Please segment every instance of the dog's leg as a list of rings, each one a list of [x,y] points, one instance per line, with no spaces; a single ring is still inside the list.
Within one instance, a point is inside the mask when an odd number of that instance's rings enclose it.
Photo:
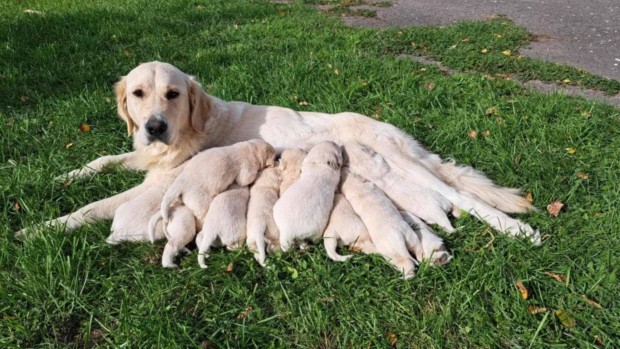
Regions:
[[[65,181],[71,179],[79,179],[91,177],[100,172],[114,165],[119,165],[129,170],[134,170],[136,171],[145,170],[137,159],[137,152],[133,152],[117,155],[109,155],[100,157],[81,168],[56,177],[56,181]]]
[[[211,245],[214,243],[218,236],[217,232],[213,230],[205,230],[203,226],[203,229],[200,233],[202,237],[198,246],[198,262],[200,267],[204,269],[208,267],[205,262],[205,258],[208,258]]]
[[[162,257],[162,267],[167,268],[176,268],[179,266],[174,263],[174,259],[178,254],[185,247],[180,247],[175,243],[168,241],[165,246]]]
[[[72,231],[80,227],[85,224],[103,220],[111,220],[114,216],[115,212],[119,206],[143,193],[148,190],[148,186],[143,183],[129,190],[111,197],[103,199],[85,206],[72,213],[56,219],[47,221],[31,228],[26,228],[21,230],[16,233],[16,237],[23,237],[28,235],[32,230],[50,227],[64,227],[66,232]]]

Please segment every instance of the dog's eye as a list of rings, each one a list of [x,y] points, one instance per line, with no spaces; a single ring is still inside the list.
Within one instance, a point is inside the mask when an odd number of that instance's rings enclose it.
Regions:
[[[144,95],[143,91],[140,89],[136,89],[138,90],[133,91],[133,95],[139,98],[142,98]]]
[[[179,96],[179,92],[173,91],[168,91],[165,96],[167,98],[165,99],[171,100],[177,98]]]

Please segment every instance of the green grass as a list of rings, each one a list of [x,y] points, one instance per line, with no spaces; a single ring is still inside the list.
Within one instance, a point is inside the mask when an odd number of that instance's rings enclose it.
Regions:
[[[9,2],[0,5],[0,194],[3,209],[0,214],[0,347],[308,347],[389,347],[396,337],[395,348],[577,348],[620,347],[620,315],[618,291],[620,174],[620,111],[611,107],[582,99],[540,94],[488,75],[506,72],[578,81],[572,74],[581,74],[599,88],[618,85],[566,67],[500,55],[504,49],[516,50],[529,36],[507,21],[463,23],[445,28],[422,28],[377,31],[346,28],[338,20],[301,5],[276,5],[261,1],[64,1]],[[92,201],[120,192],[140,182],[142,175],[115,171],[65,187],[52,179],[105,153],[116,154],[132,148],[123,124],[116,115],[111,85],[140,62],[155,60],[170,61],[203,82],[209,92],[224,99],[331,112],[350,110],[374,116],[401,127],[436,152],[482,170],[499,183],[531,192],[539,212],[520,217],[541,230],[548,240],[540,247],[499,235],[469,216],[455,222],[458,232],[445,237],[456,259],[444,268],[421,267],[413,280],[405,282],[379,257],[361,255],[346,263],[331,263],[320,245],[311,250],[271,258],[269,268],[260,268],[246,251],[212,253],[209,270],[199,270],[194,255],[184,259],[180,270],[163,270],[159,265],[163,244],[105,245],[109,222],[84,227],[70,235],[51,229],[23,242],[15,240],[12,233],[24,226],[62,215]],[[394,57],[401,52],[436,54],[442,62],[468,72],[449,76],[434,68]],[[558,198],[567,205],[558,218],[549,217],[544,207]],[[575,327],[564,326],[554,310],[564,310],[577,321]],[[522,300],[515,285],[520,280],[530,289],[530,299]],[[545,274],[548,270],[568,276],[562,284]],[[531,315],[527,306],[545,306],[548,312]],[[600,310],[583,301],[582,295],[601,303]],[[79,132],[82,122],[91,125],[90,133]],[[44,11],[44,16],[23,13],[24,9]],[[468,138],[469,130],[478,130],[478,138]],[[576,177],[580,170],[588,175],[587,180]],[[483,47],[490,49],[487,55],[476,54]],[[233,272],[225,272],[228,263],[234,264]]]

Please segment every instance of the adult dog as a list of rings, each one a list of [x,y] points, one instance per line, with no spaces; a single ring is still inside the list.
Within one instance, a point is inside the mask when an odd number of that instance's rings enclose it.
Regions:
[[[519,195],[519,190],[497,186],[480,172],[471,168],[444,161],[437,155],[426,150],[416,141],[396,127],[359,114],[345,112],[333,115],[315,112],[299,112],[283,107],[254,105],[242,102],[227,102],[205,93],[198,82],[172,65],[160,62],[149,62],[138,66],[115,85],[118,114],[126,122],[128,132],[134,139],[134,152],[98,158],[80,169],[68,173],[63,177],[82,177],[94,174],[113,164],[118,164],[128,169],[148,172],[144,183],[125,192],[90,204],[68,215],[46,222],[44,226],[65,225],[67,230],[75,229],[88,222],[112,219],[122,205],[141,196],[154,187],[168,186],[171,180],[159,182],[159,177],[170,176],[170,171],[201,150],[257,138],[269,142],[279,153],[285,148],[296,147],[307,148],[319,142],[328,140],[341,144],[354,141],[372,149],[385,158],[390,167],[405,180],[438,192],[458,208],[467,211],[501,231],[513,235],[525,235],[539,243],[539,234],[528,225],[508,216],[504,212],[526,212],[532,209],[531,204]],[[144,227],[131,236],[113,236],[107,241],[114,242],[125,240],[149,240],[146,231],[147,222],[134,222],[133,227]],[[157,208],[157,203],[151,203],[145,207]],[[157,195],[150,195],[148,200],[157,200]],[[22,230],[17,234],[22,235],[28,231]]]

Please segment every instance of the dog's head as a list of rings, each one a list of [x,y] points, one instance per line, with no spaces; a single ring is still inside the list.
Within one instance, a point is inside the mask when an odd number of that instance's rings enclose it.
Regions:
[[[330,141],[325,141],[320,143],[319,143],[312,148],[304,160],[304,164],[315,164],[326,165],[339,172],[343,164],[342,152],[340,146]]]
[[[262,167],[274,167],[275,163],[276,152],[272,146],[266,142],[258,139],[254,139],[247,142],[250,147],[259,161]]]
[[[297,148],[286,148],[282,153],[280,157],[278,168],[281,171],[293,172],[298,174],[300,170],[302,162],[307,154],[304,150]]]
[[[211,103],[207,95],[193,77],[189,76],[170,64],[155,61],[141,64],[120,80],[115,86],[118,112],[121,118],[126,122],[129,135],[133,135],[139,143],[145,146],[158,142],[168,145],[174,145],[178,139],[188,132],[203,132],[210,111]]]

